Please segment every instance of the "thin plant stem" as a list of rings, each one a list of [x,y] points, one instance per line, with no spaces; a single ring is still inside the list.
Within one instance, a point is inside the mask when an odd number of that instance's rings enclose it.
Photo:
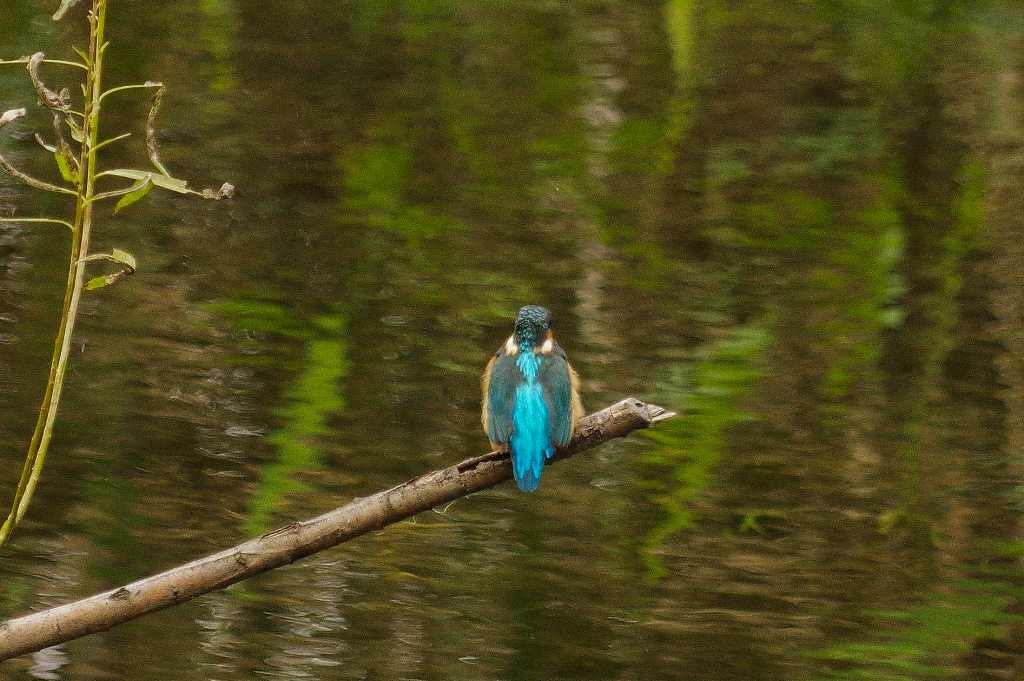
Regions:
[[[110,255],[88,255],[95,203],[101,200],[124,196],[114,211],[138,201],[153,185],[182,194],[190,194],[213,200],[229,197],[235,188],[226,182],[219,190],[205,189],[201,192],[189,189],[185,181],[171,177],[160,162],[153,125],[163,90],[162,84],[150,81],[103,90],[104,57],[109,43],[104,40],[109,0],[91,0],[88,54],[76,50],[84,63],[44,59],[42,53],[16,60],[0,61],[0,65],[22,64],[27,66],[41,104],[54,114],[55,152],[62,177],[71,179],[73,188],[58,187],[24,174],[0,156],[0,169],[38,189],[63,193],[75,197],[74,219],[70,222],[54,218],[0,218],[0,223],[17,222],[61,224],[69,228],[72,234],[67,279],[46,387],[10,511],[0,528],[0,547],[6,542],[25,514],[38,484],[52,437],[71,353],[71,346],[81,298],[85,289],[105,286],[135,272],[136,264],[133,256],[117,249]],[[102,104],[107,95],[123,91],[156,88],[146,128],[147,147],[152,163],[163,175],[133,169],[99,172],[98,152],[107,145],[125,139],[128,133],[100,141],[99,134]],[[82,113],[71,110],[64,91],[55,92],[45,86],[37,70],[40,63],[58,64],[86,70]],[[85,283],[87,263],[108,258],[122,265],[121,271]],[[128,187],[97,193],[98,180],[106,174],[139,180]],[[66,123],[75,139],[81,141],[77,156],[73,156],[61,129]],[[24,109],[15,109],[0,115],[0,128],[23,115]],[[70,116],[83,119],[80,127]]]
[[[65,220],[50,218],[0,218],[0,223],[36,223],[59,224],[65,226],[73,233],[75,232],[75,226],[71,223]]]
[[[68,277],[61,317],[55,344],[47,386],[10,513],[0,529],[0,545],[5,543],[26,512],[39,480],[51,439],[62,392],[71,349],[71,343],[84,283],[86,264],[84,257],[88,252],[93,213],[92,197],[95,191],[97,155],[93,151],[98,143],[107,0],[94,0],[90,36],[90,63],[93,68],[87,70],[84,111],[86,132],[82,144],[79,162],[82,172],[78,185]]]
[[[125,133],[112,138],[108,139],[101,142],[92,148],[91,152],[94,156],[98,150],[110,144],[120,141],[129,137],[133,134],[131,133]]]
[[[101,102],[109,95],[123,91],[139,89],[163,88],[163,83],[148,82],[143,84],[134,84],[121,86],[113,88],[102,93],[99,98]]]
[[[77,62],[63,60],[45,59],[40,63],[49,64],[55,64],[79,68],[88,71],[89,69],[87,65]],[[20,58],[22,59],[8,60],[0,60],[0,65],[24,65],[29,63],[29,58]]]

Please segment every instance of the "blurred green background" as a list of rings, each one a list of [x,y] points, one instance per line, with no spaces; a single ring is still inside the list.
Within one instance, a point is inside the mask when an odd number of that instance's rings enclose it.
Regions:
[[[197,202],[161,193],[100,224],[94,249],[126,248],[140,259],[137,276],[87,297],[53,450],[27,523],[0,557],[0,616],[9,616],[118,585],[487,449],[478,421],[478,374],[524,302],[549,305],[592,410],[630,394],[680,411],[679,419],[548,471],[538,494],[521,495],[509,484],[243,584],[112,630],[0,666],[0,679],[242,681],[253,679],[777,681],[783,679],[1009,679],[1024,675],[1024,488],[1024,13],[1016,0],[635,0],[377,0],[261,2],[254,0],[111,1],[110,83],[157,79],[169,84],[160,123],[164,162],[199,188],[230,180],[240,190],[233,202]],[[56,227],[0,227],[0,500],[13,491],[43,386],[61,291],[67,236]],[[0,54],[9,59],[41,49],[56,58],[85,43],[80,18],[52,24],[54,0],[2,0]],[[50,163],[23,133],[47,124],[38,111],[0,141],[4,154],[50,178]],[[28,216],[59,211],[64,204],[0,177],[0,209]],[[148,104],[126,95],[108,108],[105,131],[141,130]],[[32,105],[35,98],[20,67],[0,70],[0,109]],[[111,165],[145,157],[141,133],[109,154]]]

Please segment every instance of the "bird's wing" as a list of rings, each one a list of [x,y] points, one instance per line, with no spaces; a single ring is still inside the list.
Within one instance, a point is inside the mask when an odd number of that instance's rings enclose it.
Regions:
[[[491,444],[498,446],[506,446],[511,436],[516,386],[522,382],[523,378],[515,359],[505,354],[502,349],[488,363],[482,378],[483,403],[482,408],[482,424]]]
[[[584,413],[578,392],[578,377],[566,358],[564,351],[556,346],[552,352],[544,358],[539,378],[542,385],[549,410],[549,425],[551,438],[559,447],[568,444],[571,439],[578,421]]]

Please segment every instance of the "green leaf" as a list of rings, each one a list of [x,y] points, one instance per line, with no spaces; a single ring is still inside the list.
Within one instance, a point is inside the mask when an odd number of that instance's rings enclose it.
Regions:
[[[141,187],[123,196],[117,203],[114,209],[114,213],[116,214],[125,208],[135,203],[145,197],[154,187],[154,183],[151,178],[147,178],[144,182]],[[118,252],[115,248],[115,254]]]
[[[119,278],[112,274],[112,275],[99,276],[91,279],[85,284],[85,289],[90,291],[105,287],[115,282]]]
[[[119,271],[92,278],[85,285],[85,289],[90,291],[109,286],[128,276],[132,275],[136,272],[137,264],[135,257],[131,254],[123,250],[115,248],[110,254],[95,254],[85,257],[84,261],[107,260],[116,262],[124,266]]]
[[[137,180],[142,180],[148,177],[154,185],[175,192],[185,194],[189,193],[187,182],[184,180],[154,173],[135,169],[115,169],[103,171],[102,175],[110,175]]]
[[[133,271],[137,269],[135,256],[121,249],[114,248],[112,249],[111,258],[116,261],[122,263]]]
[[[66,152],[61,149],[53,153],[62,178],[67,182],[77,184],[79,178]]]
[[[121,249],[113,249],[111,253],[102,253],[92,254],[82,259],[81,262],[102,261],[100,260],[115,262],[124,266],[124,274],[133,274],[137,268],[135,256]]]

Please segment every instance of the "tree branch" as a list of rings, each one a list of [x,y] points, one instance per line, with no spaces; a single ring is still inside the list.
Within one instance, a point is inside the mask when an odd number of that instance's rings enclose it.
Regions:
[[[512,477],[509,454],[493,452],[423,475],[369,497],[358,499],[311,520],[293,523],[234,547],[107,592],[0,624],[0,661],[110,628],[149,613],[166,608],[292,562],[464,496],[496,485]],[[629,398],[582,419],[570,445],[556,453],[554,460],[563,459],[675,415],[665,409]]]

